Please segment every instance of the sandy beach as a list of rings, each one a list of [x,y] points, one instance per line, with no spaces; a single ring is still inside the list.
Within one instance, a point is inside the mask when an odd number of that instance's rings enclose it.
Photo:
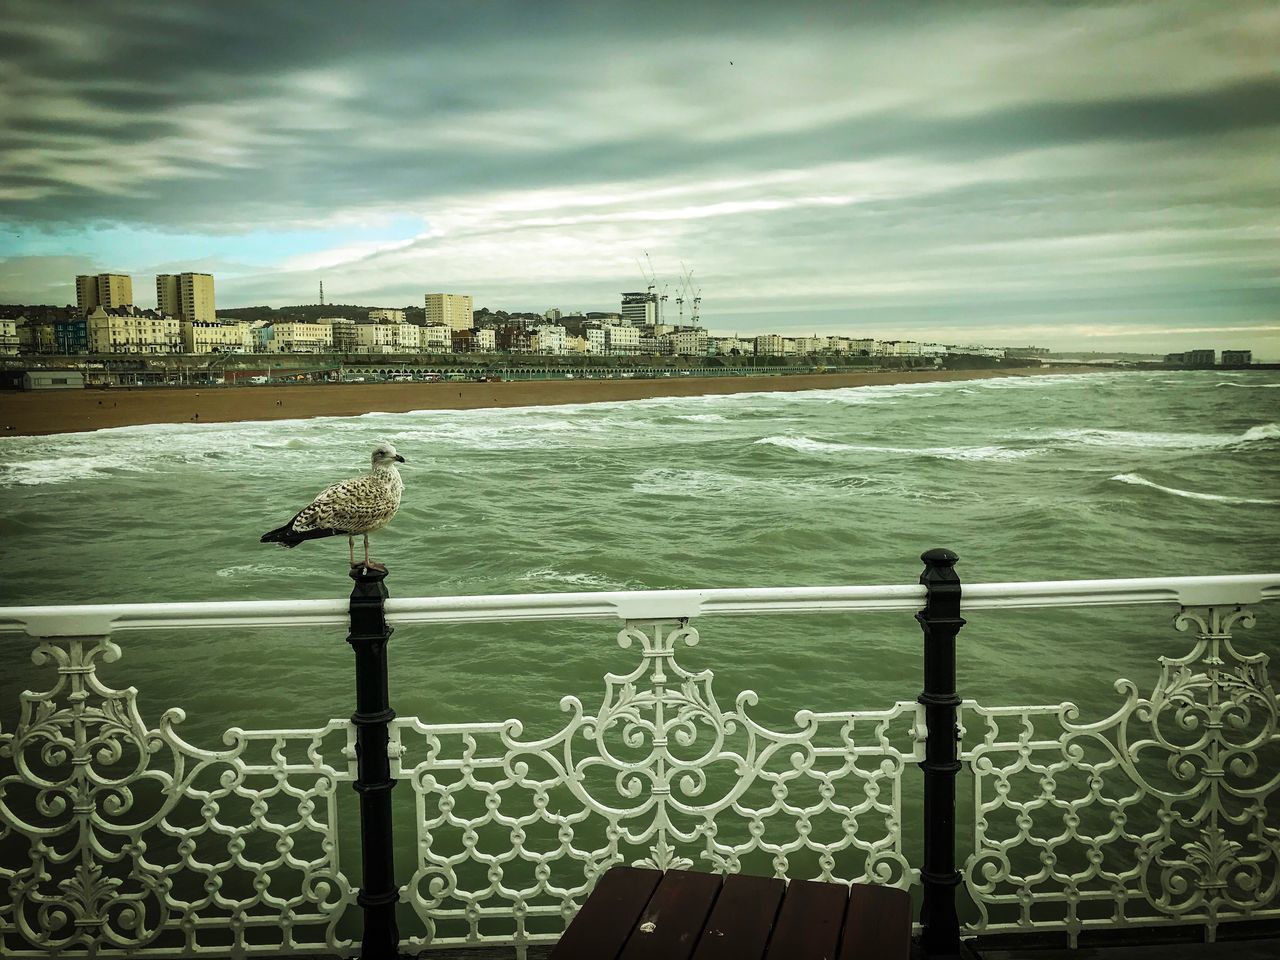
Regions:
[[[967,380],[1009,376],[1032,376],[1046,372],[1038,367],[1002,370],[901,372],[718,378],[679,377],[636,380],[609,380],[343,384],[283,386],[183,388],[120,388],[6,393],[0,396],[0,435],[41,435],[156,423],[259,421],[420,410],[469,409],[617,401],[651,398],[820,389],[906,383]],[[1055,368],[1051,373],[1090,372],[1090,368]]]

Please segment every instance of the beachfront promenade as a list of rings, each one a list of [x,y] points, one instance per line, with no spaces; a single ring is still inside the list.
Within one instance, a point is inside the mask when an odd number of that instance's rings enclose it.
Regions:
[[[522,380],[491,382],[332,383],[285,386],[52,390],[0,393],[0,435],[18,436],[74,432],[153,423],[206,423],[283,420],[328,416],[356,416],[373,412],[398,413],[423,410],[458,410],[608,402],[667,397],[709,396],[983,379],[994,377],[1098,373],[1098,368],[1028,368],[989,370],[948,370],[814,373],[764,376],[669,376],[646,378]]]
[[[1034,935],[1065,948],[1123,936],[1225,938],[1237,924],[1280,919],[1280,705],[1260,638],[1273,636],[1280,575],[961,584],[950,551],[928,551],[920,584],[391,598],[382,573],[356,568],[349,599],[0,608],[4,644],[29,644],[33,659],[19,709],[6,702],[0,732],[0,888],[0,952],[7,956],[321,955],[378,955],[489,944],[519,956],[555,941],[611,864],[882,884],[912,892],[921,956],[955,957],[962,941],[1001,958],[1009,937]],[[181,709],[143,717],[128,678],[129,650],[150,642],[215,643],[220,630],[303,630],[309,644],[350,642],[355,654],[355,698],[316,706],[335,718],[308,728],[242,729],[231,715],[222,744],[206,748],[185,740]],[[558,727],[526,731],[513,696],[510,719],[489,717],[458,724],[396,714],[386,681],[398,658],[422,656],[434,627],[581,620],[586,638],[615,633],[617,647],[598,690],[566,690]],[[819,616],[841,635],[855,635],[861,618],[889,616],[919,654],[901,663],[901,699],[872,710],[814,712],[796,703],[793,724],[760,723],[757,694],[714,690],[714,670],[685,665],[695,644],[702,661],[733,656],[733,617]],[[1094,718],[1069,703],[979,703],[956,688],[957,636],[963,661],[965,617],[1075,610],[1115,611],[1119,642],[1150,650],[1148,674],[1118,681],[1099,663],[1097,684],[1113,693],[1114,708]],[[855,643],[831,672],[857,670]]]

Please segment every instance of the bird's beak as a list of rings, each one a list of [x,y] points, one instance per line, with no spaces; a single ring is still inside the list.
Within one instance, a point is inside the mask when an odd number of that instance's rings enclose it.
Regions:
[[[406,462],[404,457],[398,454],[395,458],[396,461],[401,463],[405,463]]]

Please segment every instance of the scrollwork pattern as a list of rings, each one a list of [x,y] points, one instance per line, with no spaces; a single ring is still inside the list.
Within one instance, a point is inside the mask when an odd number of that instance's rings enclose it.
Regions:
[[[973,777],[976,843],[966,868],[967,887],[980,915],[970,928],[977,933],[1033,928],[1066,930],[1073,941],[1089,927],[1203,923],[1211,936],[1223,920],[1280,916],[1280,703],[1270,681],[1266,654],[1241,652],[1231,630],[1254,626],[1254,614],[1240,605],[1185,608],[1173,620],[1177,630],[1194,633],[1193,648],[1181,657],[1160,657],[1160,675],[1150,696],[1142,696],[1136,684],[1122,679],[1114,685],[1125,701],[1113,714],[1095,723],[1080,723],[1076,706],[985,707],[967,701],[963,712],[969,733],[963,755]]]
[[[57,678],[48,690],[22,693],[20,717],[12,731],[0,731],[0,839],[10,851],[25,846],[22,866],[7,858],[0,876],[0,953],[7,957],[85,954],[104,957],[265,951],[273,953],[343,947],[336,923],[355,895],[338,862],[335,787],[351,777],[351,733],[346,720],[307,730],[226,731],[223,750],[203,750],[183,740],[176,728],[186,717],[181,709],[168,709],[154,729],[142,721],[135,688],[115,689],[102,682],[97,666],[119,660],[122,649],[108,637],[72,637],[40,641],[31,657],[36,666],[52,668]],[[326,759],[324,750],[337,748],[337,762]]]
[[[683,622],[629,623],[616,637],[621,649],[638,651],[638,662],[627,674],[606,673],[603,698],[594,713],[573,695],[560,702],[568,721],[549,736],[525,739],[521,722],[429,726],[412,717],[397,720],[393,728],[393,774],[411,783],[418,812],[418,867],[405,893],[427,930],[412,946],[483,941],[527,943],[556,938],[604,870],[618,861],[661,869],[699,867],[721,872],[748,872],[849,882],[866,881],[908,886],[916,879],[902,848],[902,780],[905,767],[919,760],[923,721],[914,701],[882,711],[796,714],[794,730],[771,730],[750,716],[757,695],[744,690],[726,710],[713,694],[711,670],[692,671],[679,664],[677,650],[700,642],[698,632]]]

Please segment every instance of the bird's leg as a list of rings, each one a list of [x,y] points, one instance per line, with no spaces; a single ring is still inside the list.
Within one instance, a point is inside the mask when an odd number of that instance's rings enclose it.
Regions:
[[[365,555],[364,567],[368,569],[385,573],[387,568],[379,563],[369,560],[369,543],[368,534],[363,534]]]
[[[356,566],[354,558],[354,536],[349,534],[348,538],[349,544],[349,551],[350,563],[352,567]]]

